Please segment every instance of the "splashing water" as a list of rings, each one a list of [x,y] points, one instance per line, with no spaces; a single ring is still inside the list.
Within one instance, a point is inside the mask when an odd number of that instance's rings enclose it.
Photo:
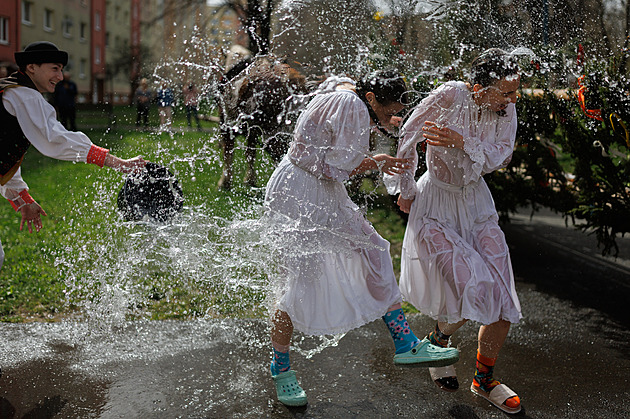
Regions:
[[[71,232],[66,248],[50,250],[66,281],[68,302],[78,306],[95,330],[110,330],[120,326],[130,318],[172,317],[177,318],[265,317],[282,282],[272,280],[283,276],[285,260],[320,252],[315,242],[304,241],[305,232],[297,225],[293,234],[279,234],[267,223],[258,190],[251,195],[225,194],[208,199],[199,185],[191,196],[187,191],[187,185],[198,183],[197,178],[221,171],[222,161],[217,147],[218,135],[214,134],[190,146],[186,134],[148,135],[147,142],[155,142],[155,153],[148,158],[173,169],[183,188],[186,202],[182,213],[168,223],[125,222],[114,212],[113,198],[117,193],[117,183],[95,180],[99,186],[93,201],[76,211],[96,211],[106,219],[94,238],[86,240]],[[322,43],[321,67],[313,70],[318,76],[328,72],[362,74],[375,61],[374,40],[370,41],[359,30],[347,30],[348,18],[342,26],[352,43],[338,50],[327,40]],[[225,69],[217,59],[203,65],[186,58],[161,62],[155,68],[152,79],[175,86],[188,78],[207,81],[200,87],[200,95],[219,98],[219,78]],[[430,79],[461,63],[472,47],[462,43],[452,50],[452,59],[443,65],[421,60],[412,61],[400,54],[398,64],[409,70],[410,89],[418,79]],[[457,2],[427,1],[417,5],[425,14],[424,21],[430,24],[440,23],[454,12]],[[342,335],[312,339],[295,337],[296,349],[309,357],[324,348],[338,343]],[[311,231],[307,234],[337,235],[339,246],[325,251],[345,252],[356,246],[369,249],[374,244],[360,238],[340,235],[332,231]],[[293,36],[293,31],[305,29],[299,14],[281,16],[275,39]],[[299,45],[287,44],[284,49],[311,49],[315,41],[305,37],[298,40]],[[309,6],[309,1],[285,1],[283,7],[293,12]],[[187,44],[206,53],[203,37],[193,37]],[[511,53],[531,58],[532,50],[520,46]],[[269,174],[274,165],[268,157],[262,156],[262,166]],[[433,87],[424,84],[416,93],[420,97]],[[287,131],[291,130],[291,115],[283,115]],[[356,11],[358,16],[369,17],[370,8]],[[247,119],[248,115],[240,115],[238,119]],[[366,199],[377,193],[375,188]],[[325,16],[324,24],[333,17]],[[346,38],[336,41],[344,44]]]

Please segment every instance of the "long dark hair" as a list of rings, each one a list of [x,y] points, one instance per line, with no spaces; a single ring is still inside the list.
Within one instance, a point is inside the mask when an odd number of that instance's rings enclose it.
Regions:
[[[519,70],[517,61],[514,56],[499,48],[492,48],[485,51],[474,60],[471,65],[471,73],[472,83],[487,87],[506,77],[517,75]]]
[[[368,102],[366,96],[367,93],[372,92],[379,103],[383,105],[388,105],[394,103],[399,103],[405,105],[409,102],[407,86],[403,78],[396,70],[389,69],[387,70],[381,70],[374,72],[359,80],[356,85],[356,91],[360,98],[366,104],[371,119],[382,133],[389,137],[395,137],[384,128],[383,128],[376,114]]]

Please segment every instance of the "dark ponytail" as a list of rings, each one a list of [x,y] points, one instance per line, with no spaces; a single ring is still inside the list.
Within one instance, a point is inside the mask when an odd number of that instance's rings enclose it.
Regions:
[[[474,60],[471,65],[471,73],[472,83],[487,87],[506,77],[517,75],[519,70],[516,59],[512,55],[501,49],[493,48],[485,51]]]
[[[356,85],[356,92],[367,107],[370,117],[380,131],[388,137],[395,137],[381,126],[376,114],[368,102],[366,96],[367,93],[372,92],[379,103],[386,106],[393,103],[408,104],[408,92],[406,84],[402,76],[395,70],[379,70],[359,80]]]
[[[383,105],[388,105],[392,103],[400,103],[404,105],[408,104],[408,93],[406,84],[402,76],[395,70],[381,70],[370,74],[357,82],[356,92],[365,101],[365,95],[369,92],[374,93],[376,100]]]

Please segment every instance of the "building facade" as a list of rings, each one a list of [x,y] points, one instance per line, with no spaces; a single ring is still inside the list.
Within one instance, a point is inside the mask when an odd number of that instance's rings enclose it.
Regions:
[[[206,0],[1,0],[0,19],[0,68],[15,69],[14,52],[22,50],[30,43],[43,40],[52,42],[70,55],[66,69],[79,89],[79,103],[131,103],[134,88],[141,77],[149,77],[152,83],[167,80],[174,84],[174,88],[189,82],[202,83],[210,78],[220,77],[226,54],[235,39],[242,36],[240,20],[234,10],[226,5],[209,6]]]

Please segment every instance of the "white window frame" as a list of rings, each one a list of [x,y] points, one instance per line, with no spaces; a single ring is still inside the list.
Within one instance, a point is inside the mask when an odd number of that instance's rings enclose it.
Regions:
[[[48,32],[52,32],[54,29],[53,25],[54,19],[54,14],[53,10],[49,9],[44,9],[43,20],[43,27],[44,31]]]
[[[8,45],[9,43],[10,24],[10,20],[9,17],[4,16],[0,16],[0,44],[4,45]]]
[[[86,77],[87,60],[83,59],[80,59],[79,70],[79,78],[81,79],[85,79]]]
[[[84,22],[80,22],[79,36],[79,40],[82,42],[85,42],[87,38],[86,36],[87,28],[88,30],[88,25]]]
[[[62,25],[62,30],[63,36],[67,38],[71,38],[72,34],[71,30],[73,25],[72,18],[67,15],[63,18]]]
[[[33,24],[33,20],[32,16],[33,12],[33,3],[29,1],[22,1],[21,6],[21,19],[22,23],[27,25],[31,25]]]

